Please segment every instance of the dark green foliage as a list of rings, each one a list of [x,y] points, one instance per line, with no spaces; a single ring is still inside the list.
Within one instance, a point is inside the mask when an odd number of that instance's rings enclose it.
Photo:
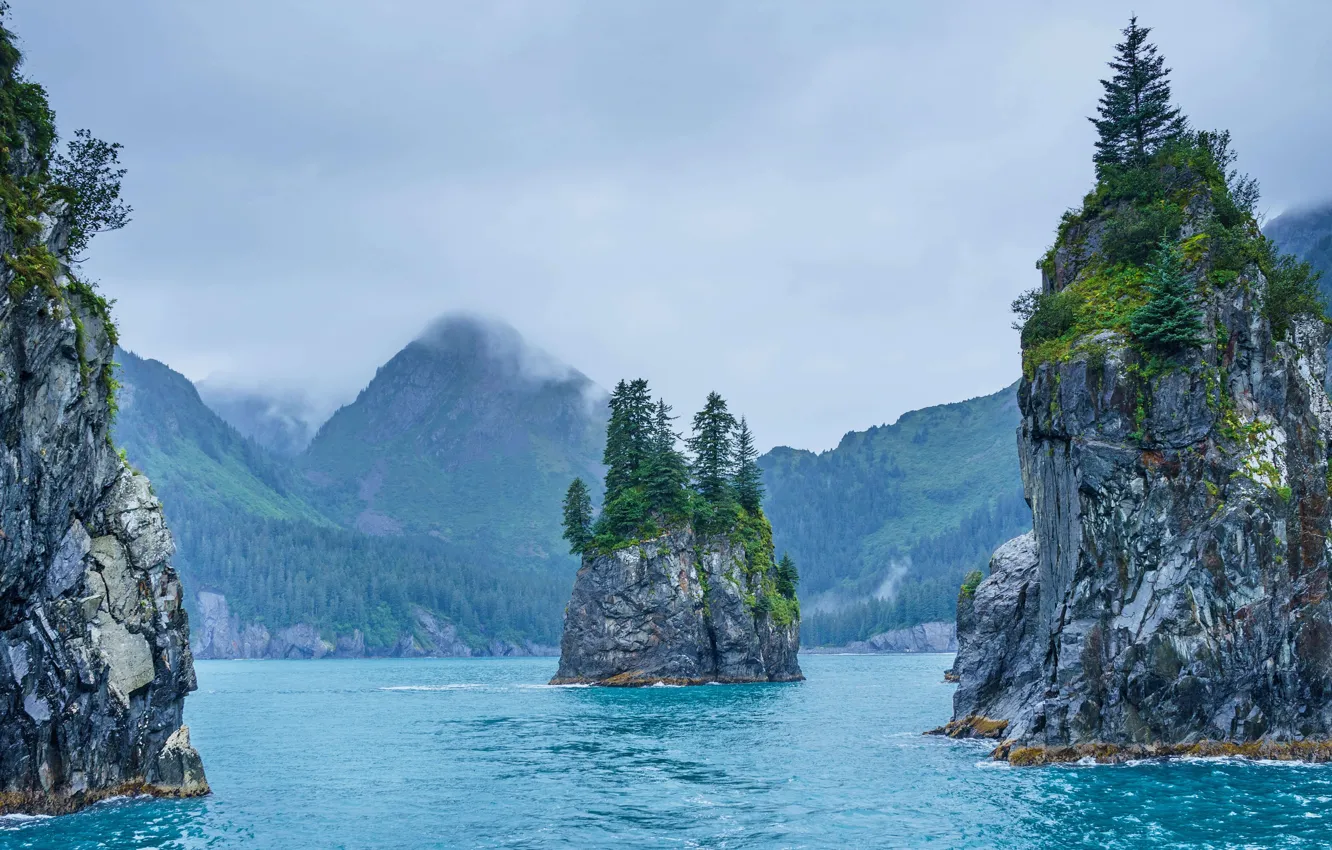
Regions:
[[[582,554],[587,548],[592,539],[592,506],[590,494],[586,485],[581,478],[575,478],[566,493],[563,506],[564,539],[570,543],[570,554]]]
[[[1186,129],[1186,122],[1179,110],[1170,104],[1169,72],[1155,46],[1146,40],[1152,30],[1137,25],[1135,15],[1123,31],[1124,41],[1116,45],[1117,56],[1108,64],[1114,72],[1110,79],[1101,81],[1104,91],[1098,107],[1098,117],[1090,119],[1098,131],[1095,160],[1098,166],[1143,165],[1164,144],[1178,137]]]
[[[1289,328],[1291,317],[1301,314],[1325,317],[1325,300],[1318,285],[1322,274],[1313,270],[1309,263],[1298,261],[1293,255],[1277,255],[1274,244],[1266,240],[1264,246],[1270,256],[1266,271],[1268,285],[1263,304],[1264,315],[1271,324],[1273,335],[1278,338],[1285,336]]]
[[[1039,290],[1030,290],[1012,301],[1011,309],[1019,317],[1012,327],[1021,331],[1021,345],[1025,348],[1060,337],[1073,327],[1076,320],[1075,300],[1064,293],[1043,293]]]
[[[715,391],[708,395],[704,408],[693,418],[693,433],[686,443],[693,455],[692,472],[696,489],[703,499],[715,506],[727,504],[733,500],[732,478],[735,470],[735,431],[738,424],[728,410],[725,400]]]
[[[959,593],[959,599],[965,599],[973,597],[977,588],[983,579],[983,574],[981,570],[973,570],[967,574],[962,583]]]
[[[760,512],[764,491],[761,471],[757,464],[758,452],[755,446],[752,434],[745,418],[741,417],[735,436],[735,461],[734,490],[736,499],[742,508],[752,513]]]
[[[325,630],[325,637],[361,628],[371,648],[382,648],[414,627],[410,609],[415,604],[453,621],[475,646],[487,636],[555,643],[568,584],[559,572],[525,569],[493,544],[463,548],[420,534],[380,538],[338,527],[310,504],[305,479],[288,464],[243,438],[203,404],[190,381],[161,364],[118,349],[125,406],[115,423],[115,440],[125,449],[127,461],[147,472],[161,500],[178,547],[175,563],[186,587],[186,605],[192,607],[197,590],[221,591],[242,620],[259,620],[273,630],[303,622]]]
[[[799,574],[795,563],[787,553],[783,553],[782,557],[778,563],[776,573],[776,586],[778,593],[790,599],[796,599],[796,592],[799,581]]]
[[[1173,240],[1178,234],[1183,221],[1184,212],[1177,204],[1166,201],[1161,201],[1142,206],[1127,205],[1115,211],[1109,220],[1102,248],[1102,255],[1108,263],[1123,263],[1136,266],[1145,265],[1163,240]]]
[[[672,425],[671,407],[662,398],[656,406],[650,449],[644,475],[645,494],[651,509],[669,520],[677,519],[687,514],[689,501],[689,472],[687,459],[677,447],[678,437]]]
[[[779,447],[759,458],[767,490],[764,508],[773,525],[775,545],[801,566],[801,595],[807,613],[802,622],[802,642],[815,645],[863,639],[878,631],[934,620],[952,620],[960,582],[968,571],[984,567],[997,545],[1031,529],[1031,515],[1022,496],[1015,434],[1020,420],[1015,385],[993,395],[904,414],[895,424],[847,434],[836,448],[819,454]]]
[[[809,614],[802,623],[802,643],[809,645],[838,645],[867,638],[876,633],[932,621],[952,621],[955,616],[959,587],[969,572],[984,568],[995,548],[1001,543],[1031,528],[1031,514],[1019,492],[1014,491],[996,498],[993,506],[979,511],[968,517],[955,529],[919,540],[904,549],[901,562],[908,565],[898,581],[890,585],[890,593],[874,593],[880,588],[875,584],[835,610]],[[810,563],[806,560],[806,600],[810,598]]]
[[[607,501],[614,500],[629,488],[641,486],[644,478],[644,468],[653,446],[655,411],[646,379],[637,379],[631,382],[620,380],[609,399],[610,417],[607,427],[605,448],[603,459],[606,469],[605,484]]]
[[[383,650],[414,628],[413,606],[421,607],[456,624],[465,640],[478,649],[490,638],[558,643],[561,611],[567,595],[567,579],[556,574],[517,569],[476,552],[464,552],[432,538],[414,536],[385,538],[305,522],[270,519],[202,508],[160,490],[178,551],[174,561],[188,590],[187,606],[199,589],[225,592],[232,612],[245,621],[261,621],[272,631],[297,623],[313,624],[326,638],[362,629],[369,650]]]
[[[87,129],[76,130],[75,138],[68,142],[67,152],[56,156],[49,169],[54,191],[68,203],[71,225],[67,247],[71,257],[80,258],[94,234],[120,229],[128,223],[132,209],[120,199],[121,182],[127,170],[118,167],[121,144],[107,142],[94,138]]]
[[[1143,349],[1155,354],[1169,356],[1200,344],[1201,324],[1201,313],[1191,302],[1193,291],[1192,281],[1183,270],[1179,250],[1172,242],[1163,240],[1149,269],[1148,284],[1149,300],[1133,314],[1130,323],[1131,334]]]

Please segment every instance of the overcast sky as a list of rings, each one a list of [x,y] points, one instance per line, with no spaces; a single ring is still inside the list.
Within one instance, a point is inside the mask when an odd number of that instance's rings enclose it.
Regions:
[[[762,444],[828,449],[847,431],[891,421],[907,410],[993,392],[1018,377],[1019,356],[1007,304],[1039,279],[1033,263],[1049,244],[1060,214],[1089,190],[1097,81],[1132,8],[1172,65],[1176,99],[1197,126],[1228,128],[1270,211],[1332,197],[1332,2],[901,3],[878,0],[704,2],[351,0],[11,0],[30,75],[47,86],[65,136],[80,126],[123,144],[134,223],[94,242],[86,269],[113,299],[124,345],[198,379],[210,376],[271,392],[304,387],[326,408],[346,401],[434,316],[459,309],[494,315],[604,386],[641,374],[684,413],[715,388],[748,416]]]

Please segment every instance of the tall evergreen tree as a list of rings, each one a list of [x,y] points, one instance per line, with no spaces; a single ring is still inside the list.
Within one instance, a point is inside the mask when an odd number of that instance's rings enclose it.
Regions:
[[[734,488],[737,500],[743,508],[751,513],[757,513],[760,509],[764,491],[761,471],[757,463],[758,453],[746,419],[742,416],[736,430],[735,441],[735,467]]]
[[[659,398],[655,411],[651,448],[646,466],[645,481],[646,493],[650,509],[669,518],[683,514],[687,504],[687,489],[689,481],[689,471],[686,459],[677,447],[678,436],[672,425],[671,406]]]
[[[1163,239],[1149,268],[1148,288],[1151,299],[1134,312],[1130,320],[1130,332],[1143,346],[1157,353],[1168,355],[1176,353],[1184,348],[1200,345],[1201,313],[1191,302],[1193,287],[1182,266],[1179,250],[1172,242]]]
[[[589,490],[581,478],[575,478],[566,492],[563,505],[563,519],[564,529],[563,536],[570,544],[570,554],[583,554],[592,538],[592,508]]]
[[[1151,28],[1137,26],[1135,15],[1123,31],[1124,41],[1116,45],[1117,57],[1108,64],[1114,72],[1110,79],[1101,81],[1104,91],[1098,106],[1099,117],[1090,119],[1097,129],[1099,136],[1094,159],[1098,166],[1115,165],[1141,165],[1163,144],[1180,136],[1186,130],[1186,119],[1170,102],[1169,70],[1154,45],[1147,41]]]
[[[796,591],[799,580],[799,575],[795,563],[785,551],[777,565],[776,574],[776,581],[777,591],[782,595],[790,599],[796,598]]]
[[[611,413],[607,428],[607,438],[603,461],[607,468],[605,482],[607,503],[616,499],[627,489],[642,485],[645,464],[652,445],[654,410],[647,381],[642,378],[629,382],[620,380],[612,392],[609,403]]]
[[[686,443],[693,455],[692,472],[697,491],[711,504],[718,505],[730,502],[733,496],[731,481],[735,466],[734,442],[735,420],[728,410],[725,400],[715,391],[708,395],[704,408],[693,417],[693,433]]]

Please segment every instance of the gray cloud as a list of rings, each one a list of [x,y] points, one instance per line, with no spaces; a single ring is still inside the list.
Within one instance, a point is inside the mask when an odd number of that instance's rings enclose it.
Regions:
[[[1007,302],[1037,281],[1033,263],[1049,243],[1060,213],[1091,187],[1092,112],[1105,62],[1131,9],[1149,25],[1173,68],[1176,98],[1198,126],[1231,128],[1245,168],[1262,181],[1270,211],[1332,195],[1329,159],[1332,6],[1322,3],[1024,3],[898,4],[858,2],[386,2],[241,0],[226,4],[149,0],[15,0],[12,17],[29,53],[28,72],[47,85],[65,132],[84,126],[125,144],[134,224],[95,243],[87,269],[114,298],[125,344],[197,378],[306,391],[328,408],[348,399],[433,316],[457,310],[496,316],[603,385],[642,374],[681,411],[693,410],[715,388],[748,416],[763,443],[828,448],[847,430],[889,421],[908,409],[990,392],[1014,380],[1020,367]]]

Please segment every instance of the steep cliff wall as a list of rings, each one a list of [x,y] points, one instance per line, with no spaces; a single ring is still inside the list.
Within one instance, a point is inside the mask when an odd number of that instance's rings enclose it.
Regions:
[[[1120,204],[1068,221],[1045,266],[1045,295],[1074,297],[1074,316],[1110,316],[1101,329],[1072,327],[1060,338],[1028,345],[1018,441],[1026,495],[1034,514],[1034,532],[999,548],[986,581],[959,598],[958,688],[950,734],[990,736],[1002,742],[996,754],[1018,763],[1176,753],[1233,752],[1323,758],[1332,750],[1322,743],[1332,731],[1332,608],[1328,602],[1329,522],[1328,434],[1332,431],[1332,407],[1323,389],[1328,328],[1320,316],[1280,312],[1282,287],[1298,279],[1271,254],[1241,216],[1229,231],[1216,225],[1230,197],[1225,186],[1172,166],[1159,175],[1182,218],[1172,241],[1182,253],[1200,328],[1198,342],[1167,357],[1146,352],[1123,317],[1142,294],[1139,268],[1106,262],[1107,243],[1135,210]]]
[[[109,441],[111,329],[105,301],[70,275],[64,261],[72,221],[68,204],[44,183],[53,132],[41,88],[17,78],[10,34],[0,29],[0,134],[4,135],[0,188],[6,213],[0,231],[0,469],[0,812],[64,812],[113,794],[201,795],[209,789],[182,721],[183,697],[196,687],[180,584],[170,564],[173,544],[147,480],[124,464]]]
[[[647,685],[659,682],[678,683],[795,681],[803,679],[797,660],[800,619],[764,589],[763,577],[747,572],[747,554],[743,546],[724,537],[701,538],[685,527],[649,541],[585,557],[565,614],[560,663],[553,684]]]

